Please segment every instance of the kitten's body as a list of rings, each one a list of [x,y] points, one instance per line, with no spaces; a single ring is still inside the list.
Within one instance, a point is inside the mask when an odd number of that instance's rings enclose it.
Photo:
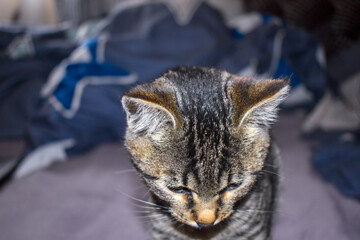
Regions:
[[[247,78],[241,78],[219,70],[203,68],[181,68],[166,73],[154,82],[136,87],[123,97],[123,105],[127,113],[128,128],[126,136],[126,144],[135,167],[151,190],[152,200],[158,207],[152,209],[150,233],[153,239],[269,239],[270,229],[277,183],[278,153],[269,136],[269,125],[274,119],[277,106],[288,91],[287,83],[282,80],[272,80],[257,82]]]

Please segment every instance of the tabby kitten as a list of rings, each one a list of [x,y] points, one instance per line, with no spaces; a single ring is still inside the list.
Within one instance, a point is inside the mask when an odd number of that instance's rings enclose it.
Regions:
[[[126,145],[133,164],[151,191],[152,213],[148,215],[152,220],[149,227],[151,239],[269,239],[277,185],[278,152],[269,134],[269,126],[275,120],[277,107],[287,94],[289,88],[286,80],[272,80],[256,81],[250,78],[239,77],[217,69],[194,67],[181,67],[167,72],[153,82],[137,86],[123,96],[122,103],[127,115]]]

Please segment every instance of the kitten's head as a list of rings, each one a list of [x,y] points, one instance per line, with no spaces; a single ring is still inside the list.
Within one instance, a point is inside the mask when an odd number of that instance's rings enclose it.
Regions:
[[[122,103],[127,115],[128,126],[126,136],[126,146],[131,156],[134,165],[157,198],[163,200],[170,208],[171,215],[179,221],[195,227],[215,225],[230,216],[236,203],[247,196],[256,180],[257,172],[262,169],[270,142],[269,132],[269,125],[275,120],[277,107],[287,94],[289,88],[287,82],[283,80],[272,80],[256,81],[250,78],[242,78],[220,70],[192,67],[194,68],[180,68],[169,71],[151,83],[139,85],[123,96]]]

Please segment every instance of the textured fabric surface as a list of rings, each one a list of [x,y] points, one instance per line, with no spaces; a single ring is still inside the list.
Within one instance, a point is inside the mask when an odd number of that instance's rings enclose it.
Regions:
[[[50,168],[37,172],[30,176],[10,183],[0,193],[0,225],[1,239],[14,240],[61,240],[65,239],[80,240],[91,240],[146,239],[146,233],[144,225],[148,219],[139,216],[141,208],[136,206],[142,204],[131,199],[128,195],[146,199],[146,190],[133,170],[126,170],[131,168],[127,155],[121,143],[115,143],[101,146],[84,155],[71,158],[71,161],[55,165]],[[360,239],[360,203],[342,196],[330,185],[322,181],[313,170],[310,163],[310,146],[299,139],[299,129],[302,118],[294,115],[282,115],[274,128],[274,134],[280,147],[283,160],[282,169],[282,184],[280,192],[279,207],[273,233],[275,240],[301,240],[305,239],[350,240]]]
[[[313,168],[310,160],[312,155],[311,144],[300,140],[300,128],[302,121],[301,117],[293,115],[281,115],[278,122],[274,127],[274,134],[278,142],[283,160],[282,172],[283,176],[282,184],[279,201],[278,215],[274,231],[274,240],[289,240],[317,239],[337,240],[341,239],[348,240],[360,239],[360,204],[358,201],[344,197],[331,185],[322,180],[322,179]]]
[[[17,26],[0,26],[0,124],[0,139],[17,138],[22,138],[26,133],[29,122],[38,107],[40,100],[40,89],[45,82],[50,72],[59,62],[70,54],[75,48],[76,44],[67,40],[65,30],[60,28],[51,29],[33,28],[24,28]]]
[[[360,15],[358,14],[360,7],[360,1],[348,0],[336,1],[338,0],[266,0],[244,0],[245,4],[249,10],[263,12],[273,14],[282,18],[288,22],[306,29],[316,35],[325,48],[328,57],[332,57],[342,50],[350,47],[358,38],[359,40],[360,32],[358,26],[360,22]]]
[[[326,144],[320,145],[316,151],[312,160],[315,168],[324,179],[330,182],[336,186],[342,194],[349,197],[353,197],[360,200],[360,160],[360,145],[355,143],[335,143],[331,144]]]
[[[325,73],[316,57],[318,43],[308,34],[268,16],[260,17],[259,25],[250,32],[242,32],[235,25],[232,33],[218,11],[205,4],[199,6],[187,25],[179,25],[171,10],[165,4],[155,3],[129,7],[118,6],[96,29],[94,37],[86,40],[65,60],[53,70],[48,80],[40,90],[38,85],[33,91],[40,94],[41,102],[32,108],[31,120],[28,125],[26,151],[15,173],[18,178],[49,165],[59,159],[65,160],[66,156],[78,154],[90,149],[101,143],[121,140],[125,127],[125,116],[119,100],[123,94],[136,84],[147,82],[154,79],[169,68],[180,66],[207,66],[220,68],[239,75],[255,77],[259,79],[277,77],[297,79],[297,82],[302,81],[315,96],[322,95]],[[57,154],[44,154],[55,146]],[[18,101],[24,102],[23,96],[14,94]],[[10,113],[10,103],[3,108]],[[64,145],[63,141],[72,143]],[[232,36],[235,30],[237,37]]]

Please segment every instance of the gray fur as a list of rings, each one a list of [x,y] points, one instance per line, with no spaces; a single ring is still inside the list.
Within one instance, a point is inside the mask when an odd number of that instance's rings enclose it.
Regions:
[[[138,86],[124,96],[122,102],[127,113],[128,127],[126,135],[126,146],[131,156],[131,160],[145,182],[151,188],[151,201],[157,206],[149,216],[152,220],[149,226],[151,239],[269,239],[277,188],[278,152],[269,134],[269,129],[276,116],[277,107],[287,94],[288,90],[287,82],[283,80],[269,80],[261,82],[239,77],[215,69],[194,67],[170,70],[152,83]]]

